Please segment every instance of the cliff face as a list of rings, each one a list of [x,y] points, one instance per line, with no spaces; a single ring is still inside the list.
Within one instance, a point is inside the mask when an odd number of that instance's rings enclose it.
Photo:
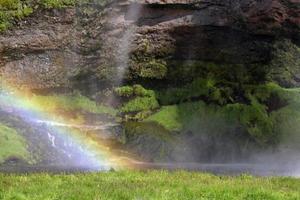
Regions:
[[[185,77],[177,77],[176,71],[184,66],[183,63],[200,61],[227,64],[246,64],[250,69],[257,68],[250,66],[259,64],[259,69],[257,73],[269,73],[271,67],[266,67],[274,57],[274,44],[285,39],[290,40],[289,46],[299,46],[300,9],[298,0],[266,0],[262,1],[244,0],[170,1],[131,1],[116,1],[108,3],[105,7],[93,4],[86,4],[73,8],[58,10],[40,11],[23,21],[16,27],[0,36],[0,56],[1,72],[4,79],[31,89],[66,88],[78,87],[83,84],[98,88],[103,87],[103,83],[120,84],[120,76],[126,75],[125,80],[147,79],[175,81],[179,78],[185,79]],[[295,66],[288,66],[289,81],[280,77],[276,80],[286,86],[293,86],[298,85],[298,72],[300,68],[297,60]],[[259,77],[261,82],[266,77]],[[287,68],[285,65],[278,68]],[[300,56],[297,51],[295,56]]]
[[[0,35],[0,65],[2,80],[22,89],[26,88],[38,93],[80,91],[102,103],[113,103],[124,123],[125,144],[150,160],[165,156],[172,160],[184,160],[190,156],[192,160],[203,161],[218,159],[230,159],[248,154],[257,146],[274,145],[286,135],[293,141],[299,141],[300,99],[298,88],[300,84],[300,2],[296,0],[149,0],[132,1],[120,0],[118,1],[105,1],[106,5],[91,3],[79,4],[74,8],[39,10],[10,30]],[[116,103],[111,99],[117,99]]]

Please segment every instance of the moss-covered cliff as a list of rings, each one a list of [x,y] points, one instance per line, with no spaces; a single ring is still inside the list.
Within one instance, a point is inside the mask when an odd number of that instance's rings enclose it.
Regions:
[[[240,0],[228,1],[124,1],[91,2],[51,1],[33,2],[37,6],[32,7],[32,2],[15,2],[22,10],[22,17],[32,14],[23,20],[15,21],[15,25],[0,35],[0,61],[2,80],[17,87],[29,89],[39,95],[55,93],[69,94],[77,90],[98,103],[118,109],[118,116],[124,124],[127,146],[148,159],[156,159],[185,160],[189,154],[191,160],[237,159],[260,149],[289,144],[287,148],[300,148],[296,145],[300,137],[298,126],[300,118],[300,100],[299,96],[300,72],[300,6],[297,1],[271,0],[273,1]],[[0,19],[2,30],[14,22],[15,13],[7,17],[10,12],[2,11]],[[0,8],[11,9],[15,8],[3,2]]]

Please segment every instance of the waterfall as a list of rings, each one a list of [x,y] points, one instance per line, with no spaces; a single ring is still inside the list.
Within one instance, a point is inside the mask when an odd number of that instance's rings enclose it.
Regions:
[[[121,84],[123,80],[129,64],[130,56],[131,45],[134,39],[137,27],[136,28],[135,22],[139,19],[141,12],[142,5],[137,3],[133,3],[128,6],[128,8],[127,12],[124,16],[124,29],[126,29],[124,32],[122,37],[121,37],[119,45],[117,47],[117,54],[116,58],[117,64],[117,78],[116,85],[120,85]]]
[[[56,148],[55,142],[55,138],[56,139],[54,135],[52,135],[49,131],[47,134],[52,146],[52,147]]]

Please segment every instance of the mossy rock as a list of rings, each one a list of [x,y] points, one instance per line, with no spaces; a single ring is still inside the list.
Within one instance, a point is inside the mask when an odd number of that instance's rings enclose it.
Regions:
[[[115,92],[118,96],[123,98],[123,101],[122,105],[119,109],[120,114],[123,115],[126,120],[138,120],[142,119],[151,114],[151,111],[156,109],[159,108],[159,104],[156,98],[155,92],[152,90],[148,90],[143,87],[140,85],[135,85],[131,86],[125,86],[117,88],[115,88]]]
[[[129,70],[130,70],[131,77],[146,79],[161,79],[166,78],[167,73],[168,69],[166,60],[151,58],[145,58],[145,59],[141,61],[137,61],[133,60],[131,61]]]
[[[125,122],[124,129],[126,137],[126,141],[125,143],[127,147],[140,156],[142,159],[150,161],[156,161],[167,160],[171,153],[174,140],[175,139],[172,134],[163,127],[156,123],[150,122]]]
[[[5,125],[6,124],[0,124],[0,163],[2,163],[8,160],[22,160],[26,162],[29,161],[29,153],[27,149],[27,147],[26,140],[14,129]]]
[[[292,40],[283,39],[282,40],[275,42],[273,46],[272,59],[271,63],[270,64],[270,69],[269,78],[275,81],[280,85],[284,87],[291,87],[300,86],[300,48],[295,44],[290,41]]]

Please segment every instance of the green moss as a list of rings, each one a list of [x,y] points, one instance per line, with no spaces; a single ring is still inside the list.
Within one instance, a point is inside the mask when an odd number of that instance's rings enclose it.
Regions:
[[[177,131],[190,130],[195,133],[202,132],[225,134],[241,126],[251,139],[257,141],[255,142],[261,145],[270,144],[275,144],[283,133],[276,132],[274,124],[276,123],[273,116],[269,115],[267,106],[258,102],[258,101],[255,97],[251,96],[250,104],[240,104],[242,103],[227,104],[223,106],[212,104],[208,105],[202,101],[194,102],[189,102],[171,106],[164,106],[156,113],[148,117],[145,121],[153,121],[158,123],[171,131]]]
[[[36,10],[40,8],[47,9],[59,9],[72,6],[75,6],[75,4],[84,2],[88,2],[90,0],[40,0],[36,1],[32,0],[0,0],[0,32],[6,31],[6,30],[14,25],[17,21],[21,20],[30,15]],[[108,1],[103,0],[98,3],[102,5],[108,2]]]
[[[151,135],[159,137],[161,139],[165,140],[169,140],[172,138],[169,131],[167,130],[162,126],[154,122],[126,122],[124,126],[124,127],[127,139],[136,135],[140,136],[141,135]]]
[[[139,85],[135,85],[133,86],[134,94],[134,95],[142,97],[153,97],[155,96],[155,92],[152,90],[148,90],[143,87],[144,86]]]
[[[156,113],[152,115],[145,119],[145,121],[152,121],[157,123],[161,125],[165,128],[170,131],[178,131],[182,130],[183,126],[183,124],[178,115],[178,106],[174,106],[164,106]]]
[[[161,59],[157,59],[150,57],[142,57],[145,55],[141,55],[141,57],[137,57],[133,58],[132,59],[130,63],[130,73],[132,77],[136,77],[150,79],[162,79],[166,77],[167,73],[168,70],[166,61],[165,61]]]
[[[18,134],[17,131],[12,128],[9,127],[4,124],[0,123],[0,163],[1,163],[10,158],[16,158],[21,159],[26,161],[29,157],[29,153],[27,150],[26,142],[23,137]]]
[[[121,97],[129,97],[134,95],[134,90],[132,86],[125,86],[121,87],[115,88],[115,90],[114,90],[117,95]]]
[[[44,8],[50,9],[55,8],[61,8],[73,6],[79,1],[75,0],[41,0],[41,4],[42,4]]]
[[[269,143],[273,143],[277,142],[278,137],[273,133],[275,133],[273,127],[273,120],[269,116],[264,105],[260,104],[255,100],[253,100],[250,105],[243,105],[239,107],[239,112],[237,116],[239,120],[240,123],[245,126],[248,133],[252,139],[256,140],[256,142],[261,144],[261,145]]]
[[[144,88],[140,85],[135,85],[131,86],[125,86],[114,89],[117,95],[122,97],[126,97],[126,98],[123,103],[119,110],[120,114],[131,114],[131,116],[126,115],[128,119],[141,119],[147,116],[148,116],[150,111],[158,108],[159,104],[156,98],[155,93],[153,90],[148,90]]]
[[[196,60],[190,60],[186,61],[168,61],[168,71],[166,79],[174,81],[174,84],[178,85],[182,85],[182,83],[188,83],[200,77],[203,79],[214,79],[218,83],[225,85],[237,86],[242,84],[257,83],[262,82],[266,80],[267,73],[269,70],[269,66],[260,64],[229,64],[209,62]]]
[[[138,75],[143,78],[152,78],[161,79],[165,77],[167,73],[167,71],[166,62],[165,62],[161,60],[157,60],[153,59],[148,62],[144,63],[143,64],[140,68]]]
[[[174,104],[191,100],[192,99],[200,99],[202,98],[208,100],[206,101],[215,102],[221,104],[225,104],[226,102],[232,100],[230,96],[232,92],[227,88],[218,88],[216,85],[216,81],[213,79],[203,79],[197,78],[199,79],[195,79],[192,83],[188,84],[183,87],[179,88],[173,88],[165,90],[158,92],[158,96],[157,94],[159,100],[162,105]]]
[[[130,86],[126,86],[115,88],[115,90],[114,90],[117,95],[121,97],[151,97],[155,96],[155,92],[151,90],[148,90],[141,86],[142,85],[135,84],[137,85]]]
[[[275,42],[273,46],[272,56],[272,60],[270,64],[270,69],[271,69],[268,75],[270,79],[275,81],[281,85],[285,87],[293,87],[298,84],[296,84],[295,75],[299,74],[300,72],[300,48],[295,44],[290,41],[292,40],[283,39],[282,40]]]
[[[153,110],[159,107],[159,105],[155,97],[136,97],[123,105],[120,110],[121,112],[126,113],[136,112],[148,110]]]
[[[279,140],[282,145],[291,149],[295,149],[299,150],[300,149],[299,145],[300,141],[300,111],[299,104],[291,104],[279,110],[275,111],[271,114],[271,116],[274,122],[274,130],[276,134],[280,136]]]
[[[31,6],[31,1],[27,0],[28,1],[14,0],[0,0],[0,32],[7,30],[12,24],[14,20],[20,20],[28,16],[33,12],[33,8]]]

